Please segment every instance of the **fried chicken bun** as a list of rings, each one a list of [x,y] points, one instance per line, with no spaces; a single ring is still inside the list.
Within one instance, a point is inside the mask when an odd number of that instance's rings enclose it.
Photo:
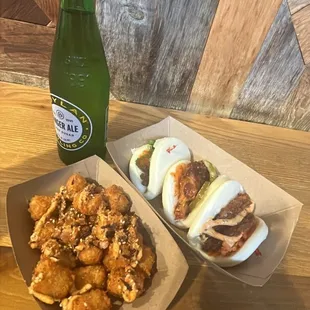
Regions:
[[[203,201],[211,192],[214,186],[210,187],[218,176],[218,172],[214,165],[205,160],[196,161],[182,160],[179,161],[170,168],[167,173],[164,180],[162,196],[162,202],[165,214],[168,220],[174,225],[181,228],[189,228],[194,220],[202,205],[201,201]]]

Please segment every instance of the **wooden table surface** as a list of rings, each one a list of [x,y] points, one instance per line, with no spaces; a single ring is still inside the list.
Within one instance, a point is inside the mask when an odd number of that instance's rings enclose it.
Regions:
[[[309,257],[310,213],[310,133],[230,120],[211,118],[182,112],[172,111],[134,104],[111,101],[109,123],[109,140],[116,139],[149,125],[157,122],[169,114],[183,122],[242,161],[303,202],[304,206],[285,258],[267,284],[261,288],[250,287],[199,264],[189,249],[179,243],[190,265],[188,274],[181,288],[169,309],[241,309],[261,310],[265,309],[280,310],[310,309],[310,261]],[[5,219],[5,196],[8,188],[13,185],[57,169],[63,166],[57,155],[49,95],[47,90],[2,82],[0,86],[0,117],[1,121],[0,132],[1,139],[0,158],[0,231],[0,250],[0,309],[34,310],[39,308],[29,294],[16,265],[12,252]]]

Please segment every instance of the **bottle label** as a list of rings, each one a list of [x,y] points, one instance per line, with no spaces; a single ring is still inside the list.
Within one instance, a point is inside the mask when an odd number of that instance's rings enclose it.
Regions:
[[[54,118],[57,140],[58,144],[64,149],[69,151],[73,151],[78,150],[84,147],[88,142],[91,137],[92,133],[92,124],[90,119],[88,115],[81,109],[70,102],[58,96],[51,94],[52,102],[52,109]]]

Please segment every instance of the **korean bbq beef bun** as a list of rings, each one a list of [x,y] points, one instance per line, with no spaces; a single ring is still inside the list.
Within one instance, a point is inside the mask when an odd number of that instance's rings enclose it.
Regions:
[[[254,215],[255,205],[240,183],[233,180],[226,180],[211,194],[200,209],[188,232],[188,239],[191,245],[198,249],[201,254],[207,259],[222,267],[231,267],[239,264],[249,258],[252,254],[267,237],[268,233],[268,228],[264,221]]]

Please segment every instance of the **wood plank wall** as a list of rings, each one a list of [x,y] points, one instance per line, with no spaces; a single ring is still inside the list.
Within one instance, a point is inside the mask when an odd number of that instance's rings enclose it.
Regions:
[[[33,0],[0,0],[0,17],[17,20],[37,24],[42,25],[46,25],[49,23],[49,19]]]
[[[121,0],[107,0],[97,2],[97,13],[111,75],[111,85],[113,94],[122,100],[142,103],[169,108],[185,110],[189,95],[192,88],[216,9],[218,0],[195,0],[195,6],[192,1],[184,0],[157,1],[151,0],[140,1],[132,0],[126,4]]]
[[[304,68],[304,64],[295,33],[294,28],[291,22],[289,10],[286,2],[284,1],[281,6],[264,42],[260,51],[254,62],[251,70],[235,104],[231,114],[232,118],[276,125],[281,125],[286,127],[295,126],[295,122],[299,119],[292,120],[290,116],[294,112],[288,100],[290,94],[297,85]]]
[[[250,121],[303,130],[310,131],[310,0],[143,0],[97,0],[97,16],[111,74],[111,91],[116,99],[216,116]],[[21,68],[23,77],[18,79],[23,83],[34,82],[44,87],[47,83],[47,72],[50,47],[44,48],[42,44],[45,30],[37,28],[28,28],[24,25],[2,27],[9,30],[10,35],[5,35],[4,53],[0,56],[0,79],[10,79],[10,71],[18,76],[18,47],[13,54],[11,45],[30,48],[29,42],[25,42],[33,30],[38,41],[38,53],[43,56],[44,68],[38,69],[34,80],[33,65],[31,59],[36,49],[22,53],[23,64]],[[56,23],[58,8],[58,0],[22,0],[24,7],[27,2],[36,3],[47,18],[52,28]],[[29,29],[27,34],[23,36],[22,27]],[[45,34],[51,38],[53,30]],[[25,39],[21,45],[19,37]],[[11,40],[14,31],[15,37]]]
[[[264,40],[276,15],[282,0],[270,0],[266,1],[256,0],[237,0],[231,1],[225,0],[220,2],[208,41],[206,45],[203,57],[201,61],[189,103],[187,107],[189,111],[225,117],[229,117],[238,97],[239,93],[247,78]]]

